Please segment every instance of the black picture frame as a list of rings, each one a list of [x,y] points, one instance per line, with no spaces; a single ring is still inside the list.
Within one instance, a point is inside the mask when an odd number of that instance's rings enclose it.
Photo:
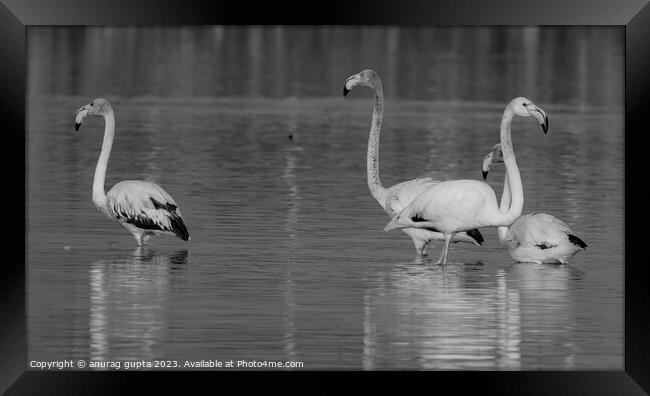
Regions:
[[[0,0],[0,122],[3,139],[3,221],[5,252],[0,269],[0,310],[2,317],[0,344],[0,390],[8,394],[127,393],[161,387],[166,393],[200,381],[220,391],[226,385],[234,386],[237,393],[250,394],[252,388],[309,394],[383,391],[400,392],[415,391],[414,382],[429,393],[451,389],[455,394],[478,390],[484,394],[583,394],[588,395],[615,394],[635,395],[650,392],[650,289],[646,285],[649,265],[642,260],[643,208],[638,202],[645,193],[642,178],[634,177],[644,168],[634,150],[643,150],[640,140],[648,130],[645,114],[650,114],[650,4],[644,0],[555,0],[540,2],[506,0],[487,2],[468,0],[424,1],[404,0],[389,2],[358,0],[351,2],[278,2],[130,0]],[[193,25],[199,24],[258,25],[547,25],[616,25],[625,27],[625,188],[625,240],[625,371],[459,372],[269,372],[46,372],[26,371],[25,228],[18,225],[26,219],[25,191],[26,141],[25,128],[26,92],[26,27],[38,25]],[[23,175],[17,171],[23,164]],[[350,378],[356,382],[344,385]]]

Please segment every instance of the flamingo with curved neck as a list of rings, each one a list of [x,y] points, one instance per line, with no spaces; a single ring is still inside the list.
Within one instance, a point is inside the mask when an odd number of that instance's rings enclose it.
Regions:
[[[93,180],[92,199],[97,208],[108,217],[117,222],[130,232],[136,240],[138,246],[144,245],[152,235],[161,234],[174,235],[186,241],[190,238],[180,210],[172,197],[157,184],[143,181],[124,181],[117,184],[106,193],[104,187],[107,168],[115,133],[115,120],[113,108],[106,99],[98,98],[77,110],[75,117],[75,131],[78,131],[83,120],[89,116],[100,116],[104,118],[105,126],[102,148],[96,166]]]
[[[452,237],[459,232],[475,228],[498,226],[510,226],[521,214],[524,200],[521,179],[517,166],[511,139],[511,124],[514,116],[533,117],[539,122],[544,133],[548,132],[548,120],[544,111],[532,103],[529,99],[519,97],[512,100],[506,107],[501,121],[500,134],[503,156],[512,193],[512,203],[506,212],[501,212],[493,189],[485,182],[474,180],[455,180],[438,183],[421,194],[406,207],[386,226],[385,231],[412,227],[433,230],[443,233],[445,242],[439,263],[446,264],[449,243]]]
[[[559,263],[566,264],[570,258],[582,250],[586,249],[587,245],[584,241],[573,233],[567,224],[549,214],[543,213],[532,213],[521,216],[509,227],[498,227],[498,235],[501,242],[507,249],[512,258],[518,262],[551,263]],[[487,177],[489,170],[493,164],[503,162],[501,144],[496,144],[490,153],[484,157],[482,166],[483,180]],[[504,186],[500,206],[502,212],[507,210],[511,203],[511,194],[507,172],[504,178]]]
[[[388,188],[384,188],[381,182],[379,174],[379,143],[384,111],[384,100],[382,83],[378,73],[372,70],[364,70],[359,73],[351,76],[347,79],[342,92],[345,97],[356,86],[361,86],[371,88],[374,95],[372,119],[368,140],[367,157],[367,181],[369,189],[372,195],[391,218],[395,218],[400,211],[421,193],[439,182],[429,177],[423,177],[403,182]],[[445,240],[442,233],[424,229],[408,228],[403,231],[411,237],[418,255],[424,255],[431,240]],[[475,229],[458,233],[452,241],[471,243],[477,245],[481,245],[483,238],[479,231]]]

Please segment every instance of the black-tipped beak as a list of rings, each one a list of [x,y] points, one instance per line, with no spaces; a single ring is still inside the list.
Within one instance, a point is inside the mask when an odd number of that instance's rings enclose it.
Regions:
[[[545,135],[548,131],[548,118],[545,111],[533,104],[528,104],[530,105],[525,106],[531,116],[533,116],[539,123]]]
[[[485,156],[483,160],[482,167],[482,172],[483,180],[486,180],[490,167],[493,161],[494,155],[494,151],[492,151]]]
[[[343,96],[346,97],[354,86],[356,84],[351,84],[350,88],[349,86],[348,88],[348,83],[352,80],[357,80],[359,77],[359,75],[357,74],[347,78],[343,89]]]
[[[87,106],[85,106],[77,110],[77,111],[75,115],[75,126],[74,124],[75,131],[78,131],[83,120],[87,115],[88,111]]]

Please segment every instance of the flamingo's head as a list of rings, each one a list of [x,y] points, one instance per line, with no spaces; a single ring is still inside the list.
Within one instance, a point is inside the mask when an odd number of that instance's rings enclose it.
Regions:
[[[510,102],[509,105],[513,110],[516,115],[523,117],[534,117],[540,124],[544,133],[546,134],[548,130],[548,118],[545,111],[539,107],[535,105],[532,101],[524,97],[517,97]]]
[[[351,76],[347,79],[344,87],[343,92],[344,98],[351,91],[353,87],[358,86],[363,86],[375,89],[381,86],[380,76],[375,71],[368,69],[366,69],[357,74]]]
[[[75,117],[75,131],[78,131],[81,124],[84,118],[88,116],[102,116],[111,112],[112,112],[112,108],[109,102],[105,99],[101,98],[97,98],[92,101],[86,105],[77,110]]]
[[[484,157],[482,165],[482,169],[483,179],[485,180],[492,165],[496,163],[500,163],[503,162],[503,155],[501,149],[501,144],[497,142],[493,147],[491,151]]]
[[[425,222],[427,222],[420,213],[418,209],[410,205],[406,207],[396,216],[388,223],[384,229],[385,233],[394,229],[415,228],[426,228]]]

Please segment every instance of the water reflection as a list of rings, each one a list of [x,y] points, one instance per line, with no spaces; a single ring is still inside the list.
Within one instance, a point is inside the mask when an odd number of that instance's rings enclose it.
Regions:
[[[89,320],[90,346],[89,355],[91,360],[150,360],[161,357],[156,354],[156,345],[165,338],[168,325],[166,314],[170,298],[170,274],[175,271],[182,271],[188,264],[188,251],[183,249],[169,255],[159,253],[154,250],[137,248],[134,252],[125,257],[107,260],[99,260],[92,263],[89,271],[90,295]]]
[[[521,344],[522,340],[521,331],[520,295],[517,289],[509,289],[506,281],[504,269],[499,269],[496,275],[497,283],[496,291],[497,319],[496,340],[497,340],[496,357],[496,366],[500,369],[517,370],[521,368]]]
[[[391,367],[412,367],[413,361],[391,361],[396,356],[414,356],[418,367],[424,369],[479,369],[518,370],[524,367],[538,367],[538,361],[554,360],[554,367],[572,368],[575,351],[573,328],[576,319],[569,303],[570,279],[579,280],[580,273],[568,266],[517,264],[494,269],[489,265],[479,262],[471,264],[456,264],[445,266],[417,265],[402,265],[383,275],[377,287],[368,289],[364,296],[363,335],[363,353],[362,364],[364,369],[383,369]],[[538,349],[539,345],[544,345],[544,352]]]
[[[304,149],[299,145],[294,143],[294,139],[298,139],[297,132],[297,123],[295,113],[287,119],[287,137],[292,143],[284,149],[285,165],[282,177],[286,182],[288,190],[286,195],[287,211],[285,220],[287,263],[287,269],[285,273],[284,295],[286,310],[284,323],[285,327],[285,335],[283,341],[287,361],[298,361],[296,341],[296,322],[295,313],[297,306],[295,299],[295,283],[292,269],[293,265],[298,265],[302,249],[298,236],[299,214],[299,208],[301,200],[300,191],[295,173],[299,159]]]
[[[573,282],[581,281],[582,276],[581,271],[573,268],[569,265],[519,263],[508,268],[504,277],[510,282],[517,285],[520,295],[523,312],[520,326],[524,341],[521,346],[522,354],[526,360],[526,366],[535,369],[539,369],[550,363],[556,367],[567,369],[574,369],[576,348],[574,341],[573,329],[576,319],[573,305],[569,304],[571,300],[570,291]],[[540,352],[538,344],[551,346]]]

